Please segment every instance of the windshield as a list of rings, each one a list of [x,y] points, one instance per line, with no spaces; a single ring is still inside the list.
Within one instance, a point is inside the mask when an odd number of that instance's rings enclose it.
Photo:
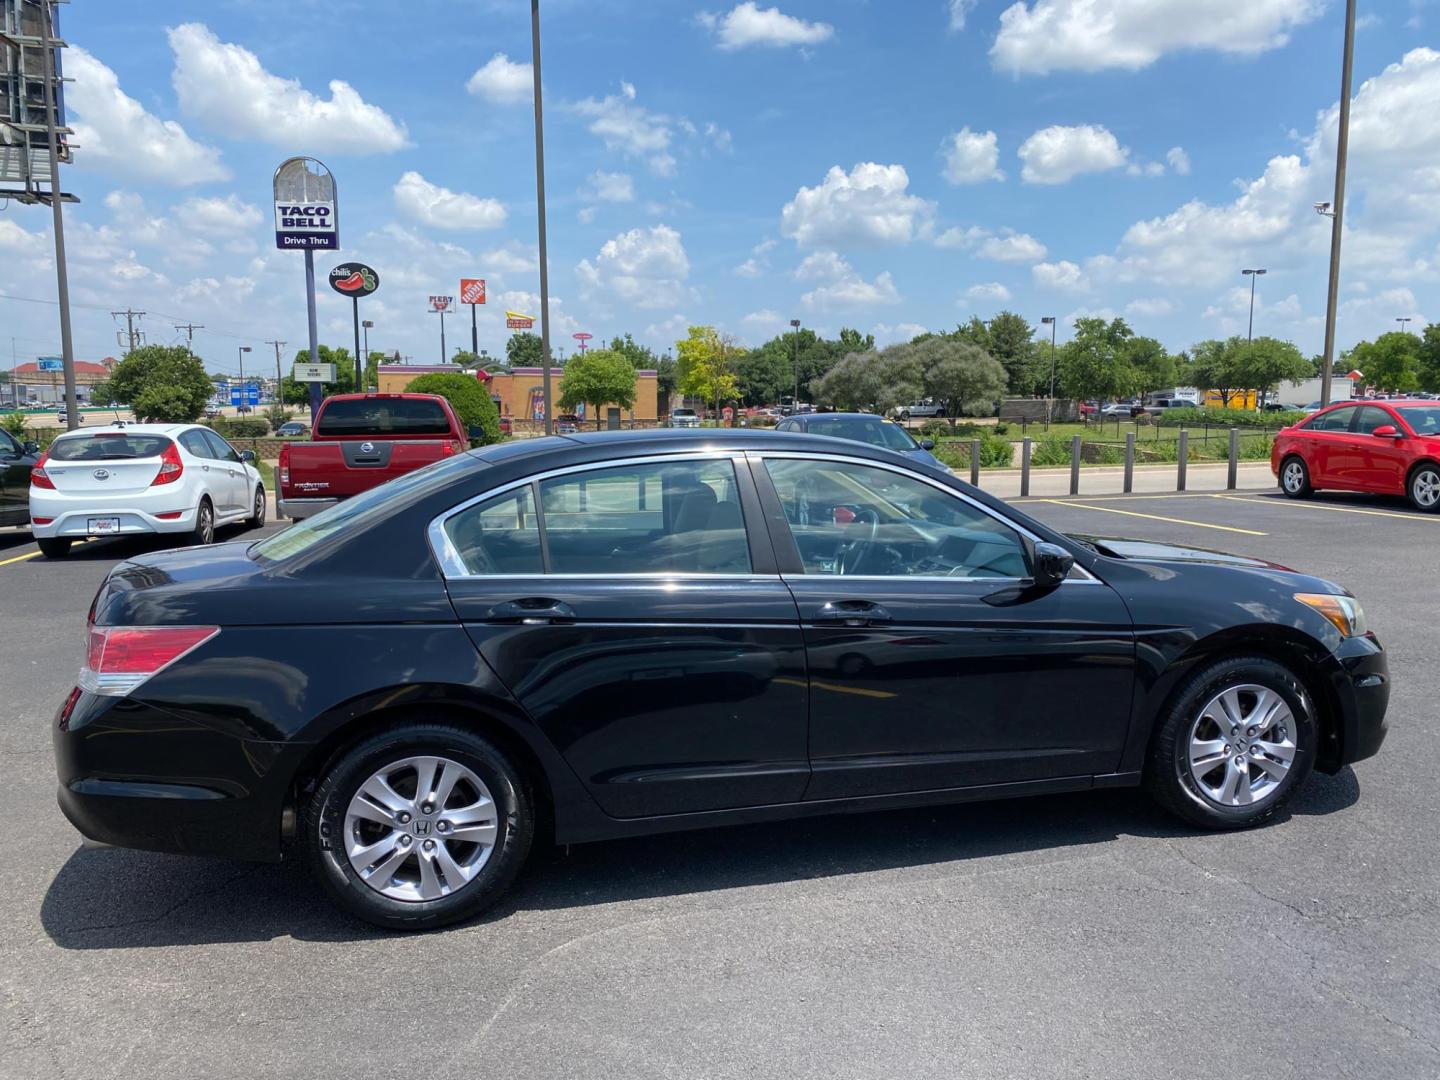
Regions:
[[[672,410],[672,415],[678,417],[692,417],[696,415],[694,409],[682,408]]]
[[[449,485],[460,471],[477,466],[477,459],[468,454],[446,458],[345,500],[311,517],[299,521],[288,528],[251,546],[248,550],[251,557],[270,562],[282,562],[303,553],[330,537],[342,532],[361,529],[389,514],[400,503],[424,497]]]
[[[812,419],[806,428],[809,433],[847,439],[902,452],[916,450],[918,446],[912,437],[903,429],[887,421],[879,419],[834,418],[830,419]]]
[[[164,435],[112,432],[58,439],[50,446],[49,457],[56,461],[94,461],[157,457],[171,445],[171,440]]]
[[[1425,436],[1440,436],[1440,406],[1428,406],[1424,407],[1409,407],[1399,410],[1399,414],[1415,434]]]
[[[440,402],[434,400],[395,398],[355,399],[330,401],[321,412],[315,434],[324,436],[405,434],[410,435],[449,435],[451,431],[449,420]]]

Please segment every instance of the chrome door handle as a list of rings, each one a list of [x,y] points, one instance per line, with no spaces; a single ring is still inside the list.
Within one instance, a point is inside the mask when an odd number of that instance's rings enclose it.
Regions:
[[[893,617],[883,606],[869,601],[860,600],[826,601],[809,620],[814,623],[837,624],[852,627],[870,626],[893,622]]]
[[[516,622],[527,625],[545,624],[559,622],[573,622],[577,617],[572,607],[562,601],[541,597],[529,597],[497,603],[486,612],[485,620],[495,622]]]

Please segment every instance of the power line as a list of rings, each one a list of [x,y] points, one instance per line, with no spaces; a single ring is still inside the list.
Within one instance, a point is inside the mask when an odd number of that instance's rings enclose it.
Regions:
[[[177,325],[173,328],[177,331],[183,331],[186,333],[187,345],[187,351],[193,353],[193,334],[194,330],[204,328],[203,324],[196,324],[186,323]]]

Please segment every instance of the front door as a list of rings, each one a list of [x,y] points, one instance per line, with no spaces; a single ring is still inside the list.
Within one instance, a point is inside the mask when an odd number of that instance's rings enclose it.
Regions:
[[[211,448],[213,459],[210,464],[211,485],[216,493],[217,512],[222,515],[229,516],[248,508],[248,479],[238,453],[225,439],[213,431],[206,430],[201,433]]]
[[[1404,493],[1409,462],[1404,425],[1387,409],[1377,406],[1361,406],[1354,428],[1355,437],[1360,441],[1362,460],[1358,486],[1370,491],[1397,495]],[[1396,430],[1398,436],[1374,436],[1374,430],[1388,425]]]
[[[25,454],[22,444],[7,432],[0,430],[0,526],[24,523],[28,517],[28,501],[29,475],[34,462],[33,457]]]
[[[783,574],[798,603],[810,670],[812,780],[806,798],[819,799],[1093,775],[1115,771],[1130,721],[1135,653],[1132,625],[1124,604],[1109,587],[1081,573],[1055,588],[1039,591],[1021,586],[1028,573],[1027,547],[1020,531],[952,490],[900,469],[856,462],[766,455],[759,484],[769,478],[783,515],[774,516],[780,565],[797,554],[801,572]]]
[[[746,464],[723,455],[683,457],[573,470],[512,489],[448,516],[443,537],[466,572],[446,575],[452,602],[481,655],[567,760],[604,810],[615,817],[640,817],[798,801],[808,780],[806,659],[794,600],[776,572]]]

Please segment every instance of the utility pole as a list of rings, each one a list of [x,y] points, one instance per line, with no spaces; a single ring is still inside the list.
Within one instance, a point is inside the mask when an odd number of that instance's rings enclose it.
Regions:
[[[798,363],[800,339],[799,334],[801,320],[793,319],[789,321],[792,329],[792,363],[794,382],[794,394],[792,400],[792,406],[791,415],[799,415],[800,387],[800,379]]]
[[[1321,375],[1321,407],[1330,404],[1334,355],[1346,171],[1347,162],[1356,10],[1356,0],[1347,0],[1338,124],[1337,151],[1334,196],[1330,212],[1333,216],[1323,361]]]
[[[1042,325],[1050,325],[1052,332],[1052,340],[1050,353],[1051,359],[1049,382],[1049,391],[1047,399],[1047,432],[1049,423],[1053,420],[1053,408],[1055,396],[1056,362],[1056,337],[1057,321],[1055,316],[1042,317]]]
[[[123,315],[127,321],[127,329],[122,339],[117,333],[117,340],[126,347],[127,354],[131,352],[137,347],[137,343],[143,336],[143,331],[137,331],[134,324],[135,318],[145,316],[147,312],[128,309],[121,311],[110,311],[111,316],[117,318]]]
[[[543,133],[540,29],[539,0],[531,0],[532,30],[532,59],[534,98],[537,199],[542,344],[543,391],[545,434],[554,435],[552,404],[549,295]]]
[[[1247,334],[1247,343],[1253,341],[1253,320],[1255,297],[1255,289],[1257,277],[1267,273],[1267,269],[1261,268],[1254,269],[1242,269],[1242,275],[1250,277],[1251,281],[1251,290],[1249,308],[1249,320]]]
[[[283,408],[281,357],[281,349],[287,342],[279,340],[273,340],[263,342],[274,346],[275,354],[277,378],[276,387],[276,405]]]
[[[67,429],[73,431],[79,426],[79,418],[68,284],[68,271],[65,252],[60,174],[61,148],[58,127],[58,96],[53,51],[60,43],[55,30],[55,16],[52,0],[41,0],[43,74],[50,167],[50,200],[52,211],[66,407]]]
[[[194,330],[204,328],[203,324],[184,324],[173,327],[178,331],[185,330],[187,337],[187,351],[193,355],[193,334]]]

